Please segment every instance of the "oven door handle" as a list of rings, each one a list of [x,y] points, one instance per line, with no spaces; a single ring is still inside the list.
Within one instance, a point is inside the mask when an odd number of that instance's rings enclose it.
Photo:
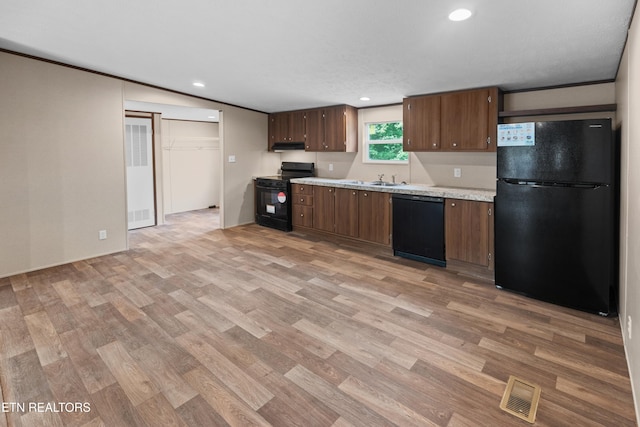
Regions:
[[[277,186],[265,186],[260,184],[256,184],[256,189],[265,190],[270,190],[285,191],[287,190],[286,186],[281,186],[283,187]]]

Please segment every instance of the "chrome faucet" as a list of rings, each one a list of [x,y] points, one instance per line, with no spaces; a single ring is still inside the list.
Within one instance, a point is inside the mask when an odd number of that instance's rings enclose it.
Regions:
[[[395,183],[396,174],[393,174],[392,177],[392,183],[396,184]]]
[[[379,174],[378,177],[379,177],[378,181],[382,182],[383,180],[384,174]]]

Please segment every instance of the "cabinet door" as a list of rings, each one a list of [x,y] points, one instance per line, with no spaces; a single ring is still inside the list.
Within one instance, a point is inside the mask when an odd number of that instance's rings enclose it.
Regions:
[[[447,260],[458,260],[488,267],[490,263],[490,237],[489,233],[492,207],[492,203],[452,199],[447,199],[445,206],[445,248]]]
[[[488,142],[489,134],[489,89],[480,89],[446,94],[441,95],[441,123],[442,149],[452,151],[486,151],[490,148]]]
[[[313,206],[293,205],[292,208],[292,225],[311,228],[313,225]]]
[[[346,121],[345,108],[341,106],[337,107],[329,107],[324,109],[324,119],[325,135],[323,147],[323,151],[345,151],[346,137]]]
[[[321,151],[324,138],[324,134],[323,109],[314,109],[305,111],[306,132],[305,151]]]
[[[305,111],[295,111],[290,113],[289,118],[289,140],[293,142],[305,142],[305,135],[306,131],[305,120]]]
[[[270,115],[271,121],[271,142],[288,142],[289,140],[290,114],[286,112],[281,113],[275,113]]]
[[[314,186],[313,228],[320,230],[331,232],[334,232],[335,216],[335,189],[332,187]]]
[[[419,151],[440,150],[440,144],[441,99],[439,95],[432,95],[410,98],[403,99],[403,151]]]
[[[359,231],[359,238],[369,241],[382,244],[389,245],[391,241],[390,237],[391,227],[391,193],[375,192],[359,190],[359,219],[358,223]]]
[[[359,230],[358,227],[358,213],[359,209],[358,196],[358,190],[347,189],[343,188],[336,188],[335,193],[336,209],[335,213],[336,233],[339,234],[351,237],[358,237]]]

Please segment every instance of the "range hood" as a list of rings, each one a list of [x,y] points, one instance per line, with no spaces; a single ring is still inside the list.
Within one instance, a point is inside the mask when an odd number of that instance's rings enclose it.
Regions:
[[[303,142],[276,142],[271,146],[272,151],[276,152],[292,150],[304,150],[305,148],[305,143]]]

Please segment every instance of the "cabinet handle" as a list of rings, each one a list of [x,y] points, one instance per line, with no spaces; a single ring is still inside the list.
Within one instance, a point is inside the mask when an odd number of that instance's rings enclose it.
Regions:
[[[357,194],[356,191],[352,191],[354,192],[351,194],[356,195]]]
[[[433,143],[433,145],[432,143],[433,147],[437,147],[437,143]]]
[[[456,204],[452,202],[451,205],[453,207],[457,206],[456,205]]]
[[[304,187],[301,186],[300,189],[301,192],[304,191]]]
[[[301,212],[300,217],[304,217],[304,213],[303,215]]]
[[[488,210],[488,215],[491,216],[492,214],[492,210],[490,207]]]
[[[330,194],[332,191],[332,189],[327,190],[329,191]]]
[[[300,202],[304,202],[304,198],[300,198]]]
[[[457,147],[457,143],[453,143],[452,145],[453,147]]]
[[[368,193],[364,193],[363,195],[364,197],[368,197]]]

